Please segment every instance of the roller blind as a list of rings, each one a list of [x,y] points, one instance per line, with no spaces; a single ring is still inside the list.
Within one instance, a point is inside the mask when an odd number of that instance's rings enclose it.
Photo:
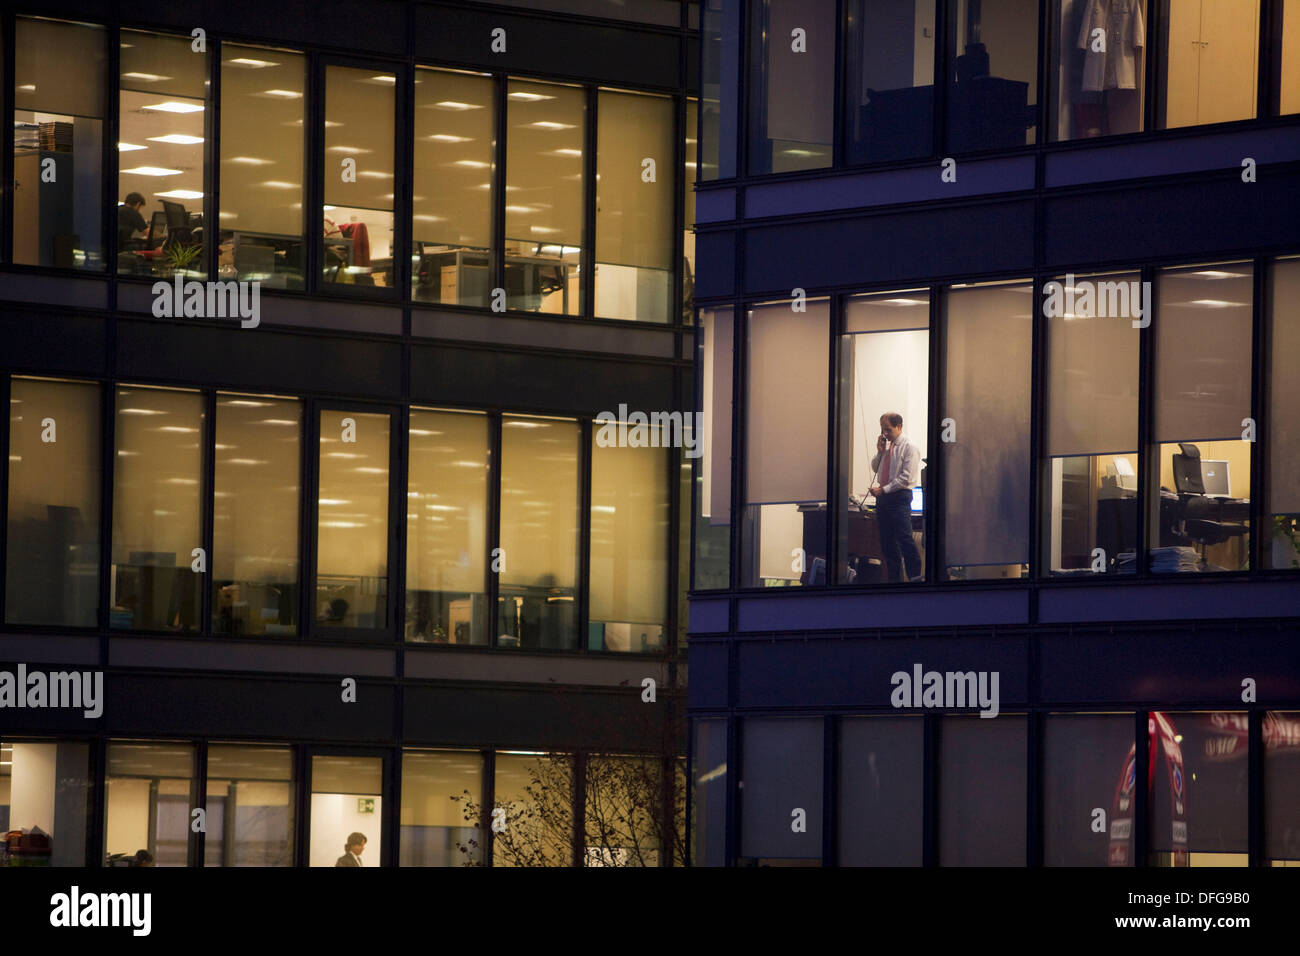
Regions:
[[[823,724],[820,718],[790,718],[762,719],[750,718],[742,723],[743,755],[741,801],[742,814],[741,856],[760,858],[821,858]],[[797,808],[805,810],[806,832],[797,832],[792,829],[792,811]]]
[[[733,413],[733,338],[734,332],[733,309],[703,310],[700,314],[700,334],[703,356],[702,363],[703,423],[701,440],[703,449],[702,463],[703,485],[701,496],[703,517],[709,517],[711,525],[724,525],[729,523],[731,479],[731,444]]]
[[[105,32],[102,28],[47,20],[18,18],[15,27],[15,85],[14,108],[76,116],[103,117],[106,58]]]
[[[749,322],[747,462],[747,503],[760,504],[826,500],[826,487],[830,321],[828,302],[807,302],[807,313],[792,312],[789,302],[763,305],[751,309]]]
[[[325,134],[326,150],[324,202],[328,205],[383,210],[394,209],[394,161],[395,77],[391,74],[377,74],[373,71],[333,66],[327,68],[325,98],[326,123]],[[349,157],[356,159],[356,182],[343,181],[341,161]]]
[[[1300,405],[1300,315],[1300,259],[1287,259],[1274,264],[1270,286],[1271,320],[1271,347],[1269,438],[1269,461],[1270,465],[1269,510],[1276,514],[1300,514],[1300,419],[1296,416]]]
[[[598,105],[596,260],[603,263],[666,270],[672,266],[675,159],[672,100],[663,97],[600,91]],[[643,175],[643,159],[655,160],[655,181],[647,182]]]
[[[1251,366],[1253,268],[1247,263],[1211,266],[1159,276],[1156,314],[1153,321],[1157,345],[1156,366],[1155,441],[1162,442],[1241,439],[1242,419],[1250,415],[1252,376]]]
[[[594,621],[631,622],[641,624],[662,624],[666,615],[668,570],[668,482],[664,448],[600,447],[593,433],[591,473],[590,618]]]
[[[484,249],[491,245],[491,191],[481,187],[491,179],[494,154],[495,98],[496,84],[492,78],[419,68],[416,72],[415,101],[416,130],[414,148],[413,237]],[[580,169],[580,157],[573,169]]]

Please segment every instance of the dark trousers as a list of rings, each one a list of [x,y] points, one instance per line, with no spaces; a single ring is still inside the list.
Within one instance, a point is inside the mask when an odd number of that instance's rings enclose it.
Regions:
[[[876,513],[880,543],[890,582],[909,580],[921,574],[921,556],[912,535],[911,516],[912,489],[902,489],[882,494],[876,498]],[[901,572],[905,565],[907,577],[903,578]]]

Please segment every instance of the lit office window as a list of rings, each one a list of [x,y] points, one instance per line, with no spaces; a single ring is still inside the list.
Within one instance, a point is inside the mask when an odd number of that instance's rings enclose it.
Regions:
[[[323,274],[325,283],[391,287],[393,274],[395,89],[397,80],[395,73],[327,65],[325,76],[323,251]]]
[[[626,756],[592,756],[585,762],[585,832],[583,866],[658,867],[665,851],[673,864],[680,864],[681,848],[673,843],[673,834],[664,830],[663,770],[661,758]]]
[[[1159,463],[1159,490],[1148,503],[1150,567],[1154,572],[1244,570],[1249,567],[1251,469],[1255,434],[1251,416],[1253,270],[1250,263],[1220,263],[1161,272],[1156,289],[1158,313],[1153,320],[1155,398],[1152,437]]]
[[[402,756],[402,773],[399,865],[405,867],[441,867],[480,865],[485,842],[482,820],[490,819],[482,806],[483,759],[478,753],[458,751],[427,751],[405,750]]]
[[[569,754],[498,752],[495,756],[495,797],[493,810],[504,825],[492,837],[494,867],[569,867],[573,860],[573,806],[577,793],[573,758]]]
[[[1274,36],[1280,36],[1281,50],[1280,56],[1275,55],[1273,61],[1273,100],[1275,112],[1283,115],[1300,112],[1300,0],[1285,0],[1278,10],[1282,22],[1274,26]],[[1275,39],[1273,49],[1277,49]]]
[[[1032,284],[955,287],[948,293],[945,325],[946,357],[941,429],[954,428],[953,440],[939,445],[946,478],[944,491],[945,575],[950,580],[1025,577],[1029,558],[1030,402],[1033,294]]]
[[[15,20],[13,251],[14,263],[103,271],[101,179],[102,131],[105,103],[106,37],[102,27],[20,17]]]
[[[691,865],[696,866],[725,866],[725,852],[727,761],[727,720],[720,718],[694,720],[694,743],[692,761],[691,848]]]
[[[840,337],[840,484],[837,494],[841,533],[836,581],[845,584],[901,583],[921,580],[925,574],[926,548],[923,533],[928,453],[929,293],[923,289],[854,296],[845,305],[845,334]],[[819,384],[818,401],[825,407],[825,384]],[[805,534],[812,515],[805,512]]]
[[[931,3],[912,5],[878,3],[873,0],[845,0],[844,132],[846,156],[849,163],[877,162],[930,155],[934,151],[933,96],[935,77],[935,5]]]
[[[5,622],[90,627],[97,624],[99,601],[101,446],[100,388],[95,384],[16,378],[11,379],[6,567]]]
[[[295,792],[292,751],[287,747],[222,744],[211,744],[207,753],[206,822],[204,852],[204,866],[247,867],[286,867],[294,865],[293,845]]]
[[[771,173],[830,167],[832,159],[835,47],[835,0],[751,0],[749,5],[751,52],[749,88],[750,118],[749,173]]]
[[[696,414],[699,432],[694,438],[695,469],[694,588],[698,590],[725,589],[730,585],[730,516],[733,404],[734,309],[701,309],[695,334],[698,366],[701,370],[700,409]]]
[[[412,297],[415,301],[485,307],[489,304],[491,277],[492,184],[495,164],[496,82],[491,76],[420,68],[415,71],[415,116],[412,227]]]
[[[695,239],[694,226],[696,219],[696,203],[695,186],[697,179],[697,164],[700,153],[697,140],[698,101],[688,98],[686,106],[685,143],[685,163],[683,174],[684,215],[683,222],[683,287],[680,320],[685,325],[691,324],[694,306],[695,263]]]
[[[38,741],[20,742],[0,738],[0,866],[84,867],[86,863],[86,839],[91,789],[88,743],[76,741]]]
[[[1134,714],[1048,714],[1043,723],[1043,863],[1048,866],[1133,866],[1132,847],[1134,828],[1135,769]],[[1094,811],[1100,807],[1105,815],[1098,821]]]
[[[390,427],[389,415],[324,409],[320,414],[320,437],[317,570],[315,609],[317,625],[326,628],[358,628],[382,631],[388,624],[387,579],[388,575]]]
[[[265,288],[302,289],[304,280],[304,119],[307,59],[301,54],[284,50],[222,45],[220,131],[220,196],[218,266],[221,277],[260,282]]]
[[[1300,366],[1292,358],[1300,352],[1300,257],[1275,260],[1271,267],[1268,298],[1269,408],[1267,419],[1268,445],[1268,502],[1269,538],[1263,550],[1264,566],[1276,569],[1300,569],[1300,423],[1294,411],[1300,406]]]
[[[820,865],[822,857],[823,760],[823,719],[819,718],[749,718],[742,722],[740,810],[741,827],[739,855],[745,865]]]
[[[141,860],[151,860],[156,867],[181,867],[189,865],[189,845],[191,830],[191,810],[199,804],[193,745],[177,742],[152,743],[111,740],[107,746],[105,835],[104,856],[108,866],[129,866]]]
[[[826,584],[826,481],[830,310],[827,300],[808,300],[806,312],[794,312],[790,301],[755,305],[749,312],[745,506],[742,528],[743,542],[742,586],[751,587]]]
[[[573,420],[506,416],[502,424],[502,457],[500,523],[501,568],[498,601],[498,646],[532,648],[577,648],[576,606],[579,485],[579,427]]]
[[[410,412],[409,469],[407,498],[406,641],[485,645],[488,633],[488,608],[485,591],[487,550],[488,420],[486,415],[414,409]]]
[[[193,51],[191,37],[166,36],[122,30],[120,47],[119,152],[118,197],[119,273],[166,277],[179,272],[200,277],[206,273],[204,250],[208,231],[203,220],[203,204],[206,187],[205,150],[205,115],[208,93],[208,54]],[[123,211],[126,207],[138,210],[140,220]]]
[[[701,134],[699,176],[702,181],[731,178],[736,175],[736,158],[739,120],[738,115],[739,76],[742,56],[741,22],[742,0],[703,0],[701,35],[702,54],[701,65]]]
[[[622,424],[624,441],[619,441],[620,424],[597,422],[593,423],[591,479],[590,586],[588,649],[653,653],[664,649],[669,576],[668,549],[669,525],[668,446],[672,429]]]
[[[1070,277],[1045,284],[1042,305],[1047,318],[1047,459],[1041,465],[1042,563],[1049,574],[1134,573],[1136,569],[1138,376],[1140,328],[1144,296],[1140,273]]]
[[[194,571],[194,549],[201,548],[202,452],[205,418],[203,397],[196,392],[130,386],[116,389],[116,407],[110,626],[114,628],[145,630],[191,630],[198,629],[204,574]]]
[[[1161,0],[1163,83],[1160,88],[1160,128],[1173,128],[1255,118],[1257,102],[1260,0]]]
[[[1034,0],[969,0],[959,8],[952,48],[953,66],[948,82],[947,127],[947,152],[957,152],[1018,147],[1035,143],[1038,63],[1038,1]]]
[[[311,781],[309,867],[380,867],[383,842],[383,759],[379,757],[314,755],[311,760]]]
[[[505,287],[509,309],[574,315],[581,313],[579,260],[584,243],[584,148],[587,98],[581,88],[511,79],[508,84],[505,231]]]
[[[1052,139],[1067,140],[1137,132],[1142,129],[1145,91],[1145,55],[1154,38],[1148,36],[1148,0],[1114,0],[1109,5],[1093,0],[1054,0],[1052,7],[1057,45],[1053,48],[1050,78],[1056,92],[1056,109]]]
[[[232,635],[294,635],[298,632],[299,580],[298,530],[299,526],[299,485],[302,409],[298,401],[265,396],[222,393],[217,396],[215,451],[213,566],[213,632]]]
[[[660,323],[669,321],[673,275],[673,225],[676,190],[673,100],[667,97],[600,90],[598,95],[597,168],[595,256],[595,315]]]
[[[838,864],[842,866],[920,866],[922,861],[923,827],[923,720],[910,717],[847,717],[840,722],[838,801]]]
[[[1300,866],[1300,712],[1269,711],[1263,717],[1264,771],[1264,858],[1270,866]]]
[[[941,719],[938,762],[938,841],[940,866],[1025,866],[1026,857],[1026,799],[1027,729],[1024,717],[1003,715],[992,719],[977,717],[946,717]]]
[[[1244,712],[1210,712],[1190,713],[1152,712],[1149,721],[1149,735],[1155,739],[1148,798],[1149,824],[1149,866],[1248,866],[1248,715]]]

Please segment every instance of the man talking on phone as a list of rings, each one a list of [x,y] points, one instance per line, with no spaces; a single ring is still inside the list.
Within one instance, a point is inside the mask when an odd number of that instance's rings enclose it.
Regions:
[[[877,452],[871,463],[878,477],[870,490],[876,501],[876,513],[881,547],[890,582],[923,580],[920,555],[912,535],[911,518],[912,488],[919,476],[920,450],[902,435],[903,417],[895,412],[888,412],[880,417],[881,432],[877,440]]]

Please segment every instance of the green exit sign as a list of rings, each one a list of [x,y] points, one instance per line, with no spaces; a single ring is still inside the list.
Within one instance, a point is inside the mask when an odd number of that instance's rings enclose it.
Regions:
[[[357,812],[361,814],[370,814],[374,813],[375,807],[375,802],[374,798],[359,798],[357,802]]]

